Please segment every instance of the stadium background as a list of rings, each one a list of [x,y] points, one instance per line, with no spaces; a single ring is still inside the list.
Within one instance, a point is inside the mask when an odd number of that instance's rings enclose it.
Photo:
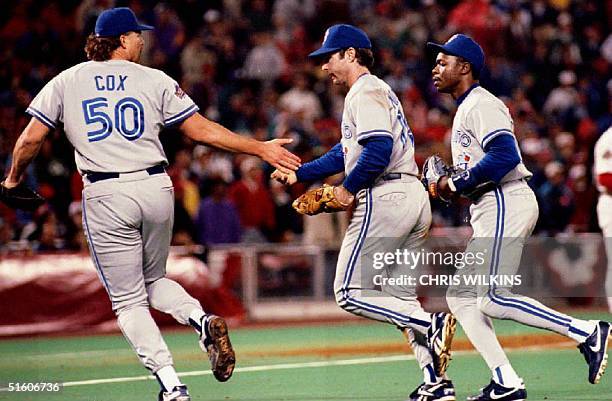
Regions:
[[[141,21],[157,28],[146,34],[142,64],[164,70],[181,84],[208,117],[241,134],[263,139],[294,137],[290,149],[307,161],[323,153],[338,141],[343,96],[305,56],[319,44],[325,28],[341,21],[363,27],[372,38],[376,63],[373,72],[388,82],[400,97],[415,138],[418,163],[435,151],[450,159],[448,141],[455,105],[450,97],[437,94],[430,81],[431,60],[425,52],[426,40],[442,42],[456,32],[468,33],[483,45],[487,58],[481,84],[504,100],[514,117],[515,129],[526,165],[535,174],[530,183],[539,198],[540,214],[536,235],[572,238],[579,244],[600,241],[595,210],[597,195],[592,176],[593,146],[600,134],[612,124],[610,65],[612,58],[612,2],[555,0],[379,1],[252,0],[200,1],[26,0],[4,4],[0,20],[0,169],[6,171],[15,140],[28,121],[25,108],[45,83],[62,70],[84,60],[83,45],[100,11],[111,6],[130,6]],[[232,316],[237,329],[237,348],[241,366],[343,360],[350,357],[406,354],[399,335],[387,327],[356,321],[301,327],[305,320],[351,319],[347,313],[328,307],[334,259],[348,216],[326,215],[304,220],[291,211],[290,201],[306,188],[301,184],[287,190],[269,181],[270,168],[249,157],[232,155],[192,143],[175,130],[167,130],[161,133],[176,191],[174,249],[169,271],[199,297],[208,309]],[[80,219],[81,179],[75,169],[71,147],[60,129],[50,134],[26,179],[50,201],[34,214],[16,213],[0,205],[0,335],[24,338],[0,340],[0,388],[9,380],[43,379],[77,383],[81,380],[143,375],[143,371],[116,330],[109,304],[88,260]],[[419,382],[420,375],[413,364],[382,360],[350,368],[326,367],[306,372],[238,374],[234,387],[217,387],[208,376],[187,381],[196,399],[365,399],[401,399]],[[612,400],[609,379],[596,389],[583,384],[583,362],[559,338],[504,323],[497,329],[510,346],[534,349],[513,352],[528,383],[539,383],[531,394],[554,400]],[[66,386],[60,398],[69,400],[142,399],[131,391],[151,393],[155,383]],[[451,372],[462,386],[459,396],[488,382],[485,365],[469,351]],[[434,232],[466,234],[467,203],[450,207],[434,204]],[[181,371],[205,370],[190,333],[181,331],[171,334],[169,340]],[[553,302],[586,309],[587,316],[608,318],[601,299],[586,294]],[[293,320],[291,325],[263,329],[252,322]],[[38,399],[36,394],[0,394],[0,399]],[[557,360],[565,367],[554,374],[552,368],[535,369]],[[110,332],[110,337],[73,337],[83,333]],[[371,375],[381,375],[376,385],[363,387]],[[464,337],[459,336],[459,348],[469,349]],[[590,280],[601,283],[601,269]],[[277,387],[290,385],[284,393]]]

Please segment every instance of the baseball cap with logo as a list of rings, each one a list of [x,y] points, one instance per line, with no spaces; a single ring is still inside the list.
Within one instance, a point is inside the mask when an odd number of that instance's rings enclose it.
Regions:
[[[461,57],[468,61],[473,67],[474,71],[479,73],[484,66],[485,56],[483,51],[479,44],[470,37],[463,34],[457,34],[453,36],[443,45],[431,42],[427,42],[427,49],[431,51],[440,52],[450,55]]]
[[[154,30],[154,27],[149,25],[143,25],[138,22],[135,15],[131,9],[126,7],[120,7],[103,11],[98,17],[96,23],[94,32],[97,37],[111,37],[118,36],[127,32],[134,31]]]
[[[328,28],[325,34],[322,46],[317,50],[309,54],[309,57],[317,57],[329,54],[344,49],[352,47],[355,48],[366,48],[370,49],[372,45],[366,33],[360,29],[354,26],[346,24],[337,24]]]

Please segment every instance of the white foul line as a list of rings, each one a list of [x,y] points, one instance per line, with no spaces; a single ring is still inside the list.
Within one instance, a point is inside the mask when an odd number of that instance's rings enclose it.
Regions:
[[[243,367],[239,367],[234,370],[235,373],[243,373],[264,371],[327,367],[338,366],[344,366],[370,364],[414,360],[414,355],[396,355],[381,357],[360,358],[354,359],[318,361],[310,362],[278,364]],[[65,382],[61,385],[65,387],[126,382],[156,380],[155,376],[147,375],[142,376],[122,377],[115,378],[99,379]],[[179,377],[200,376],[210,375],[213,373],[209,370],[201,370],[178,373]],[[516,348],[513,351],[538,351],[549,350],[551,346],[532,346],[528,347]],[[478,354],[473,349],[466,351],[454,351],[453,355],[469,355]],[[556,344],[556,347],[562,347],[573,343],[568,342]],[[0,392],[8,391],[8,388],[0,388]]]

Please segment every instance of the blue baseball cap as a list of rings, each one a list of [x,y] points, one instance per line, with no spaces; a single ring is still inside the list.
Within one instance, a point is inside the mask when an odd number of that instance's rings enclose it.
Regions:
[[[309,57],[316,57],[334,53],[342,49],[346,49],[351,47],[356,48],[366,48],[370,49],[372,45],[366,33],[360,29],[354,26],[346,24],[337,24],[328,28],[325,34],[321,48],[309,54]]]
[[[427,42],[427,49],[431,51],[440,52],[450,55],[461,57],[468,61],[472,65],[474,70],[479,73],[482,69],[484,67],[485,57],[484,53],[480,45],[469,36],[462,34],[453,35],[444,45],[431,42]]]
[[[97,19],[94,32],[97,37],[114,37],[132,31],[140,31],[153,30],[154,26],[139,24],[134,13],[130,8],[123,7],[105,10],[99,15]]]

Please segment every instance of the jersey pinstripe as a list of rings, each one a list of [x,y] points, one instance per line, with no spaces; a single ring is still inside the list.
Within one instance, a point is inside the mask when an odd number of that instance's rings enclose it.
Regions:
[[[75,161],[80,172],[117,172],[122,173],[142,170],[161,163],[167,164],[167,159],[159,139],[159,132],[164,127],[179,123],[196,112],[198,108],[173,79],[161,71],[123,60],[110,60],[102,62],[89,61],[79,64],[64,71],[50,81],[33,100],[26,111],[52,129],[62,122],[66,135],[75,148]]]

